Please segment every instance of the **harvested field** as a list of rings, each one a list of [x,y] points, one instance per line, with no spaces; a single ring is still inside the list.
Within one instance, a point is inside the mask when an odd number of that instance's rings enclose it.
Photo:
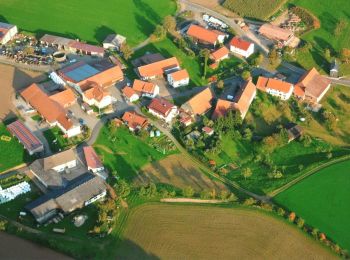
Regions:
[[[41,73],[21,70],[11,66],[0,64],[0,84],[1,88],[0,103],[1,104],[0,109],[0,121],[14,116],[15,108],[12,103],[11,98],[15,92],[15,91],[26,87],[32,83],[41,81],[47,78]]]
[[[222,184],[214,181],[204,174],[193,165],[192,162],[180,155],[179,154],[168,156],[168,157],[159,161],[146,165],[148,166],[143,167],[134,181],[137,185],[143,184],[147,184],[151,181],[157,183],[161,183],[170,184],[175,186],[181,188],[188,186],[192,187],[197,191],[204,189],[215,189],[217,190],[228,189]]]
[[[118,258],[123,259],[241,259],[282,259],[286,258],[297,259],[336,259],[333,255],[310,238],[304,235],[300,230],[278,219],[258,211],[239,208],[234,209],[215,207],[152,204],[138,207],[131,213],[127,221],[123,236],[123,240],[117,250]]]
[[[207,8],[213,10],[222,14],[229,17],[237,17],[237,15],[225,8],[221,5],[224,1],[225,0],[190,0],[190,2],[197,4],[198,4]]]

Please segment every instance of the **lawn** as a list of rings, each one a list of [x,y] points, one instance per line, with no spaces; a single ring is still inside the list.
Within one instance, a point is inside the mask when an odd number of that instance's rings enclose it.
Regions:
[[[124,259],[175,259],[253,259],[257,258],[272,259],[286,258],[287,254],[290,258],[297,259],[306,257],[313,258],[333,258],[332,254],[307,237],[294,227],[279,219],[255,210],[250,210],[242,208],[227,208],[200,206],[194,206],[155,204],[149,204],[140,206],[132,210],[125,224],[122,236],[123,240],[116,249],[117,258]]]
[[[118,33],[127,37],[129,44],[135,45],[145,40],[154,31],[155,25],[160,24],[166,15],[173,14],[176,10],[176,2],[172,0],[105,0],[101,2],[94,0],[86,0],[82,2],[78,0],[62,1],[55,1],[35,0],[31,1],[23,0],[2,0],[0,4],[0,21],[8,22],[16,25],[23,30],[34,33],[39,37],[46,33],[60,35],[72,38],[78,38],[93,43],[101,43],[108,34],[113,33]]]
[[[187,69],[190,75],[190,85],[194,85],[201,86],[206,84],[206,81],[202,79],[202,69],[200,65],[199,58],[197,57],[194,58],[190,57],[181,50],[168,38],[158,42],[148,44],[143,48],[139,50],[133,55],[133,59],[137,58],[149,52],[154,53],[161,53],[165,58],[169,58],[173,56],[179,59],[182,68]]]
[[[107,126],[105,126],[100,130],[99,136],[94,145],[95,150],[100,156],[105,166],[112,172],[125,179],[131,179],[135,177],[143,166],[149,163],[154,162],[166,157],[166,155],[152,147],[144,141],[130,133],[128,129],[122,127],[115,129],[111,129]]]
[[[350,7],[350,1],[346,0],[329,1],[309,0],[292,0],[288,2],[307,9],[317,16],[321,23],[321,28],[310,32],[302,36],[302,38],[314,44],[314,48],[309,52],[298,55],[298,62],[304,67],[308,69],[315,66],[328,74],[329,68],[329,63],[324,57],[324,51],[326,48],[330,49],[333,54],[338,52],[343,48],[350,48],[350,17],[349,13]],[[343,19],[348,22],[345,28],[339,36],[335,36],[333,32],[338,22]],[[344,73],[350,73],[349,69],[348,67]]]
[[[278,203],[296,212],[296,214],[305,219],[306,223],[318,229],[326,234],[336,241],[342,247],[350,251],[350,165],[350,161],[345,161],[323,169],[278,195],[275,199]]]
[[[10,141],[7,141],[0,139],[0,173],[6,170],[21,164],[29,161],[30,157],[28,153],[24,150],[23,146],[18,142],[17,138],[13,137],[12,136],[8,131],[3,123],[0,123],[0,137],[4,136],[10,137]]]

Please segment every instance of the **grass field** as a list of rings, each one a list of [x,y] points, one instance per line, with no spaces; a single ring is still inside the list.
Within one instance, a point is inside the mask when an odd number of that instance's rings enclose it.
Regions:
[[[305,219],[306,223],[324,232],[338,243],[343,248],[350,250],[350,165],[350,160],[344,162],[335,164],[318,172],[278,195],[275,200],[282,205],[293,211],[298,215]]]
[[[93,43],[101,43],[108,34],[113,33],[118,33],[126,36],[128,41],[132,46],[144,40],[153,32],[156,24],[159,24],[166,15],[174,13],[176,9],[176,3],[172,0],[107,0],[100,2],[93,0],[86,0],[82,2],[78,0],[64,1],[55,1],[35,0],[31,1],[23,0],[2,0],[0,4],[0,21],[16,24],[20,29],[37,34],[39,37],[45,33],[50,33],[74,38],[78,38]]]
[[[282,6],[286,1],[287,0],[250,0],[248,4],[246,0],[225,0],[223,6],[243,17],[247,18],[251,18],[255,19],[264,20],[268,18]]]
[[[0,123],[0,137],[2,136],[6,136],[11,138],[10,141],[5,141],[0,139],[0,172],[4,171],[11,168],[21,164],[30,160],[30,157],[28,153],[24,150],[23,146],[19,143],[17,139],[13,137],[12,136],[8,131],[3,123]]]
[[[293,259],[307,258],[334,258],[334,256],[294,227],[278,219],[258,211],[239,208],[234,209],[214,207],[196,206],[162,205],[156,204],[154,205],[146,205],[138,207],[132,212],[127,220],[122,242],[116,251],[120,259],[208,259],[281,259],[287,256]]]

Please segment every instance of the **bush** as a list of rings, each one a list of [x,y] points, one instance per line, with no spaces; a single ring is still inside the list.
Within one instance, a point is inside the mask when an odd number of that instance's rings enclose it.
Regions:
[[[284,217],[285,213],[285,210],[282,208],[278,208],[277,213],[278,215]]]
[[[185,197],[189,198],[193,197],[195,192],[194,193],[194,189],[190,186],[185,187],[182,191],[182,195]]]
[[[250,206],[254,205],[258,202],[253,198],[250,198],[246,199],[243,203],[243,205]]]
[[[303,227],[305,223],[304,219],[303,219],[299,217],[297,220],[297,222],[296,222],[298,227],[301,228]]]

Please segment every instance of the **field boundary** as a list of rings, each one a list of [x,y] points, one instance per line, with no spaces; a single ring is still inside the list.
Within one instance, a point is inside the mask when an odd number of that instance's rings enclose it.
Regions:
[[[341,157],[325,163],[321,165],[314,167],[316,168],[311,169],[305,173],[293,180],[281,187],[267,194],[270,198],[272,198],[276,196],[282,192],[288,189],[306,178],[325,168],[326,168],[334,164],[348,160],[350,160],[350,155],[346,155]]]
[[[21,163],[23,164],[20,164],[9,169],[3,170],[5,171],[0,172],[0,176],[8,173],[12,171],[14,171],[22,168],[28,166],[26,163]]]
[[[214,200],[216,199],[210,200],[206,200],[190,198],[164,198],[160,200],[160,202],[171,203],[197,203],[202,204],[200,203],[207,204],[219,204],[224,203],[227,201],[219,200]]]

